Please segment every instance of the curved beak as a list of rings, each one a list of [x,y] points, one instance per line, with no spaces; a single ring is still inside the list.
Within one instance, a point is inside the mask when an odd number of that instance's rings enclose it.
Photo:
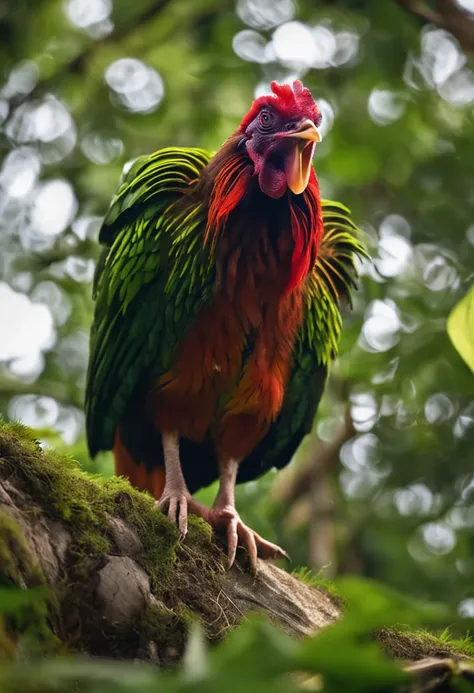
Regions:
[[[288,186],[293,193],[300,194],[305,190],[308,185],[315,145],[316,143],[321,141],[321,135],[319,130],[311,120],[307,119],[300,124],[298,128],[293,131],[280,135],[286,138],[291,138],[295,140],[294,145],[288,153],[285,162],[285,173]]]

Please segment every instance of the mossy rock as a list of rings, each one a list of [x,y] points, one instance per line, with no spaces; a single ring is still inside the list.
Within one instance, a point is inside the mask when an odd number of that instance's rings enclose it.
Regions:
[[[181,543],[178,529],[155,509],[152,497],[131,487],[126,480],[118,478],[105,479],[82,472],[76,462],[51,450],[43,450],[28,429],[16,423],[2,423],[0,427],[0,480],[10,492],[8,503],[14,502],[15,512],[25,520],[22,527],[11,515],[12,507],[0,503],[0,582],[30,588],[46,582],[40,566],[43,556],[35,555],[34,546],[27,540],[35,534],[35,524],[52,533],[52,545],[46,549],[55,553],[56,566],[47,581],[52,589],[50,602],[60,606],[47,612],[48,625],[65,646],[74,650],[128,657],[147,651],[145,658],[166,662],[181,657],[187,626],[194,615],[201,617],[211,641],[217,640],[240,619],[238,610],[227,607],[225,614],[215,599],[225,572],[224,557],[208,526],[197,518],[190,517],[188,539]],[[97,611],[104,608],[100,585],[105,579],[105,567],[114,559],[117,567],[134,565],[144,581],[143,604],[131,620],[114,620],[114,607],[108,607],[109,618],[104,618],[98,624]],[[55,545],[56,532],[60,529],[63,553]],[[115,605],[120,618],[134,605],[125,608]]]
[[[152,497],[131,487],[126,480],[114,477],[106,479],[83,472],[75,461],[50,449],[43,450],[30,430],[17,423],[0,423],[0,512],[4,513],[3,535],[8,538],[0,547],[3,554],[0,577],[13,586],[23,588],[42,583],[48,586],[48,598],[43,607],[43,624],[65,651],[100,656],[147,660],[166,666],[181,660],[190,623],[196,618],[200,620],[210,643],[217,643],[252,611],[260,611],[295,636],[303,636],[336,620],[341,612],[325,590],[313,589],[274,566],[260,562],[257,574],[251,574],[246,553],[239,550],[236,563],[228,572],[222,547],[209,526],[198,518],[190,516],[188,534],[183,542],[176,527],[156,509]],[[7,641],[4,647],[0,628],[0,644],[5,656],[12,656],[12,646],[22,634],[20,626],[9,624],[3,630]]]

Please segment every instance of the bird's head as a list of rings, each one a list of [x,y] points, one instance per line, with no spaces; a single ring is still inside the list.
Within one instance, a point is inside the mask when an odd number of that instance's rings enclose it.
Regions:
[[[245,137],[243,142],[254,165],[254,175],[258,177],[258,181],[261,191],[273,199],[281,198],[289,188],[294,194],[302,194],[308,185],[316,143],[322,139],[318,129],[322,116],[309,90],[299,81],[294,81],[292,86],[287,84],[279,85],[275,82],[271,83],[272,94],[257,98],[242,121],[239,129]]]

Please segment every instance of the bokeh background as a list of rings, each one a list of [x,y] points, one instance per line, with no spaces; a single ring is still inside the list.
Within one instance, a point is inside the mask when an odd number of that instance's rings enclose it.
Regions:
[[[455,351],[446,333],[446,317],[473,281],[474,260],[474,0],[419,2],[388,0],[134,0],[2,0],[0,14],[0,413],[35,427],[44,444],[69,450],[86,470],[113,473],[109,453],[90,461],[85,443],[82,404],[92,307],[91,290],[99,227],[124,165],[138,155],[172,144],[217,148],[238,124],[254,97],[268,91],[270,81],[302,78],[320,104],[324,139],[314,160],[324,196],[347,203],[364,232],[373,260],[361,266],[362,280],[352,313],[346,312],[340,359],[335,366],[312,433],[288,469],[239,489],[238,503],[246,520],[266,536],[281,543],[293,557],[292,568],[304,564],[328,577],[350,571],[374,577],[415,596],[448,602],[463,617],[474,615],[474,376]],[[213,488],[201,493],[203,500],[211,500]]]

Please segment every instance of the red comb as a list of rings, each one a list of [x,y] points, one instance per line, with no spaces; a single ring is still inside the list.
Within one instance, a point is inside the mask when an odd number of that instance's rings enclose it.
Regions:
[[[258,98],[254,101],[249,111],[243,119],[240,126],[241,130],[245,130],[254,119],[264,105],[268,105],[272,106],[276,109],[285,117],[306,117],[310,119],[318,126],[321,120],[321,114],[310,92],[299,80],[295,80],[292,85],[286,84],[281,85],[276,82],[271,82],[272,95],[265,95]]]

